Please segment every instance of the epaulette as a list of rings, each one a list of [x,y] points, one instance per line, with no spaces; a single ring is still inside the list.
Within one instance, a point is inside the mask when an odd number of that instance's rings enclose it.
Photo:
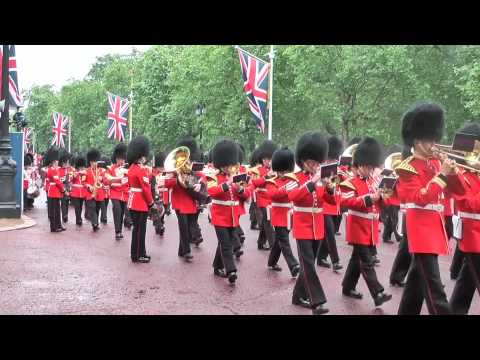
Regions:
[[[348,180],[346,180],[342,182],[338,185],[343,186],[349,188],[355,191],[356,191],[356,187]]]
[[[285,177],[294,181],[299,182],[299,180],[295,174],[296,173],[289,173],[285,174]]]
[[[411,173],[418,174],[417,170],[411,165],[410,166],[410,162],[414,159],[413,156],[410,156],[404,160],[395,168],[395,172],[398,174],[397,172],[400,170],[403,170]]]
[[[266,182],[268,182],[274,185],[276,185],[276,184],[275,180],[279,177],[276,175],[274,177],[267,179],[266,178]]]

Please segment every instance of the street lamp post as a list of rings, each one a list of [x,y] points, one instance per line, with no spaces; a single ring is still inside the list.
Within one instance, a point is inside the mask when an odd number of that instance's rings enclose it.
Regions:
[[[205,115],[205,108],[202,104],[198,104],[195,112],[200,122],[200,118],[204,113]],[[202,136],[203,128],[201,123],[199,126],[200,132],[199,130],[200,145],[200,149],[202,149]]]
[[[19,218],[21,213],[20,208],[16,206],[14,187],[14,180],[16,173],[16,163],[11,156],[11,142],[9,132],[9,86],[8,82],[9,76],[9,45],[3,45],[2,72],[2,81],[1,85],[2,93],[3,109],[0,120],[0,207],[0,218]]]

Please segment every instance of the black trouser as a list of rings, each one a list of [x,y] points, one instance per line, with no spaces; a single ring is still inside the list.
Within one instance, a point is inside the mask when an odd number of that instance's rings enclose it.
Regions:
[[[243,230],[239,224],[237,228],[237,233],[241,244],[243,244],[245,240],[245,235]]]
[[[124,225],[125,227],[129,227],[132,226],[132,221],[128,207],[125,207],[124,214]]]
[[[112,209],[113,217],[115,232],[116,234],[121,233],[122,233],[123,223],[124,216],[126,207],[126,202],[116,199],[112,199]]]
[[[338,233],[339,231],[342,219],[342,215],[340,213],[339,215],[333,216],[333,218],[335,229],[335,233]]]
[[[390,240],[393,232],[397,241],[399,243],[401,236],[397,233],[398,216],[399,206],[391,205],[384,208],[384,220],[383,225],[384,225],[382,237],[384,242]]]
[[[461,269],[450,300],[451,311],[455,314],[467,314],[471,305],[475,289],[480,296],[480,254],[476,253],[463,253],[465,260]]]
[[[233,257],[234,240],[236,228],[232,227],[225,227],[215,226],[216,236],[217,234],[218,243],[213,264],[213,269],[222,269],[224,268],[227,274],[237,271]]]
[[[107,209],[109,201],[109,200],[107,197],[102,203],[101,201],[100,214],[101,212],[100,218],[102,223],[106,223],[107,221]]]
[[[300,266],[300,272],[293,291],[293,299],[297,299],[302,298],[310,300],[312,307],[316,307],[317,305],[326,303],[326,298],[321,284],[316,271],[315,262],[316,255],[318,251],[318,247],[320,244],[320,240],[296,240]]]
[[[198,223],[198,219],[200,212],[201,211],[197,211],[197,213],[192,215],[193,221],[189,222],[190,230],[191,235],[190,242],[197,244],[203,241],[200,227]]]
[[[396,281],[400,283],[404,281],[406,277],[411,263],[412,257],[409,251],[408,246],[408,242],[405,230],[404,229],[404,234],[401,238],[397,252],[392,267],[390,274],[390,282],[394,282]]]
[[[103,201],[96,201],[95,199],[91,199],[86,201],[86,206],[88,209],[88,213],[89,219],[93,227],[94,227],[98,226],[99,222],[98,221],[99,213],[101,208],[104,203]]]
[[[183,256],[191,252],[190,244],[192,237],[191,230],[194,225],[195,217],[196,214],[181,214],[177,209],[176,211],[179,229],[179,243],[178,256]]]
[[[370,252],[372,256],[376,256],[377,254],[377,249],[375,245],[371,245],[370,247],[369,245]]]
[[[131,247],[131,260],[137,260],[138,258],[146,255],[145,243],[146,229],[146,225],[148,216],[148,212],[143,212],[130,209],[130,212],[133,224],[132,236]]]
[[[65,195],[60,199],[61,207],[61,213],[63,223],[68,221],[68,214],[70,199],[70,197]]]
[[[317,258],[317,263],[321,260],[325,260],[328,254],[330,258],[333,263],[339,263],[339,257],[336,242],[335,236],[335,232],[334,215],[324,215],[325,242],[324,240],[319,247],[319,252]]]
[[[252,200],[250,203],[249,209],[249,213],[250,217],[251,227],[254,227],[258,225],[257,221],[256,212],[256,203]]]
[[[268,241],[269,246],[272,247],[274,238],[274,231],[272,226],[270,222],[267,218],[267,208],[261,208],[257,207],[256,211],[257,217],[257,222],[259,225],[260,230],[257,241],[258,246],[262,246]]]
[[[153,221],[153,225],[157,234],[163,234],[164,228],[164,222],[165,212],[164,212],[162,216],[157,218]],[[164,207],[164,210],[166,211],[165,207],[163,204],[160,206]]]
[[[355,289],[361,274],[365,281],[372,297],[375,298],[380,293],[384,291],[383,287],[378,281],[372,256],[371,246],[366,245],[354,244],[350,260],[348,264],[342,284],[343,289],[347,291]]]
[[[445,230],[447,235],[447,239],[450,240],[450,239],[453,235],[453,223],[452,216],[445,216]]]
[[[399,307],[398,315],[416,315],[420,314],[424,299],[426,300],[427,307],[430,314],[438,315],[445,314],[450,314],[451,310],[441,281],[438,262],[438,255],[434,254],[429,254],[417,253],[413,255],[412,263],[407,278],[406,284]]]
[[[464,253],[459,250],[458,241],[456,247],[454,254],[450,268],[451,279],[452,278],[457,278],[459,274],[463,264],[464,260]]]
[[[277,264],[281,254],[283,254],[285,260],[291,272],[292,272],[293,268],[299,265],[298,261],[293,254],[289,241],[289,230],[285,227],[275,227],[275,240],[272,248],[269,255],[268,262],[268,266],[273,266]]]
[[[47,200],[47,210],[50,223],[50,227],[51,231],[54,231],[61,228],[61,220],[60,199],[58,198],[54,198],[48,197]]]
[[[77,224],[81,224],[82,222],[82,211],[84,200],[83,198],[78,198],[72,197],[71,199],[74,206],[75,211],[76,223]]]

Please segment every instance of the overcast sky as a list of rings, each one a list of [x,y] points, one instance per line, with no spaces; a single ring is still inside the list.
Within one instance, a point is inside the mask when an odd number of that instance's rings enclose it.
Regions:
[[[81,79],[86,76],[91,66],[96,60],[97,57],[109,54],[126,54],[131,53],[133,47],[141,51],[148,49],[152,45],[16,45],[16,51],[19,87],[22,91],[27,89],[34,85],[39,85],[52,84],[58,90],[71,79]]]

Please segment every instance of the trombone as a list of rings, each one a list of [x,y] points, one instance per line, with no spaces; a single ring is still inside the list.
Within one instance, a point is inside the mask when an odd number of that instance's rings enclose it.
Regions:
[[[450,145],[435,144],[435,148],[434,153],[436,152],[444,154],[451,158],[461,160],[467,164],[460,163],[456,163],[456,165],[468,170],[480,173],[480,168],[475,167],[477,166],[480,167],[480,152],[478,151],[469,152],[457,150],[452,149],[452,146]]]

